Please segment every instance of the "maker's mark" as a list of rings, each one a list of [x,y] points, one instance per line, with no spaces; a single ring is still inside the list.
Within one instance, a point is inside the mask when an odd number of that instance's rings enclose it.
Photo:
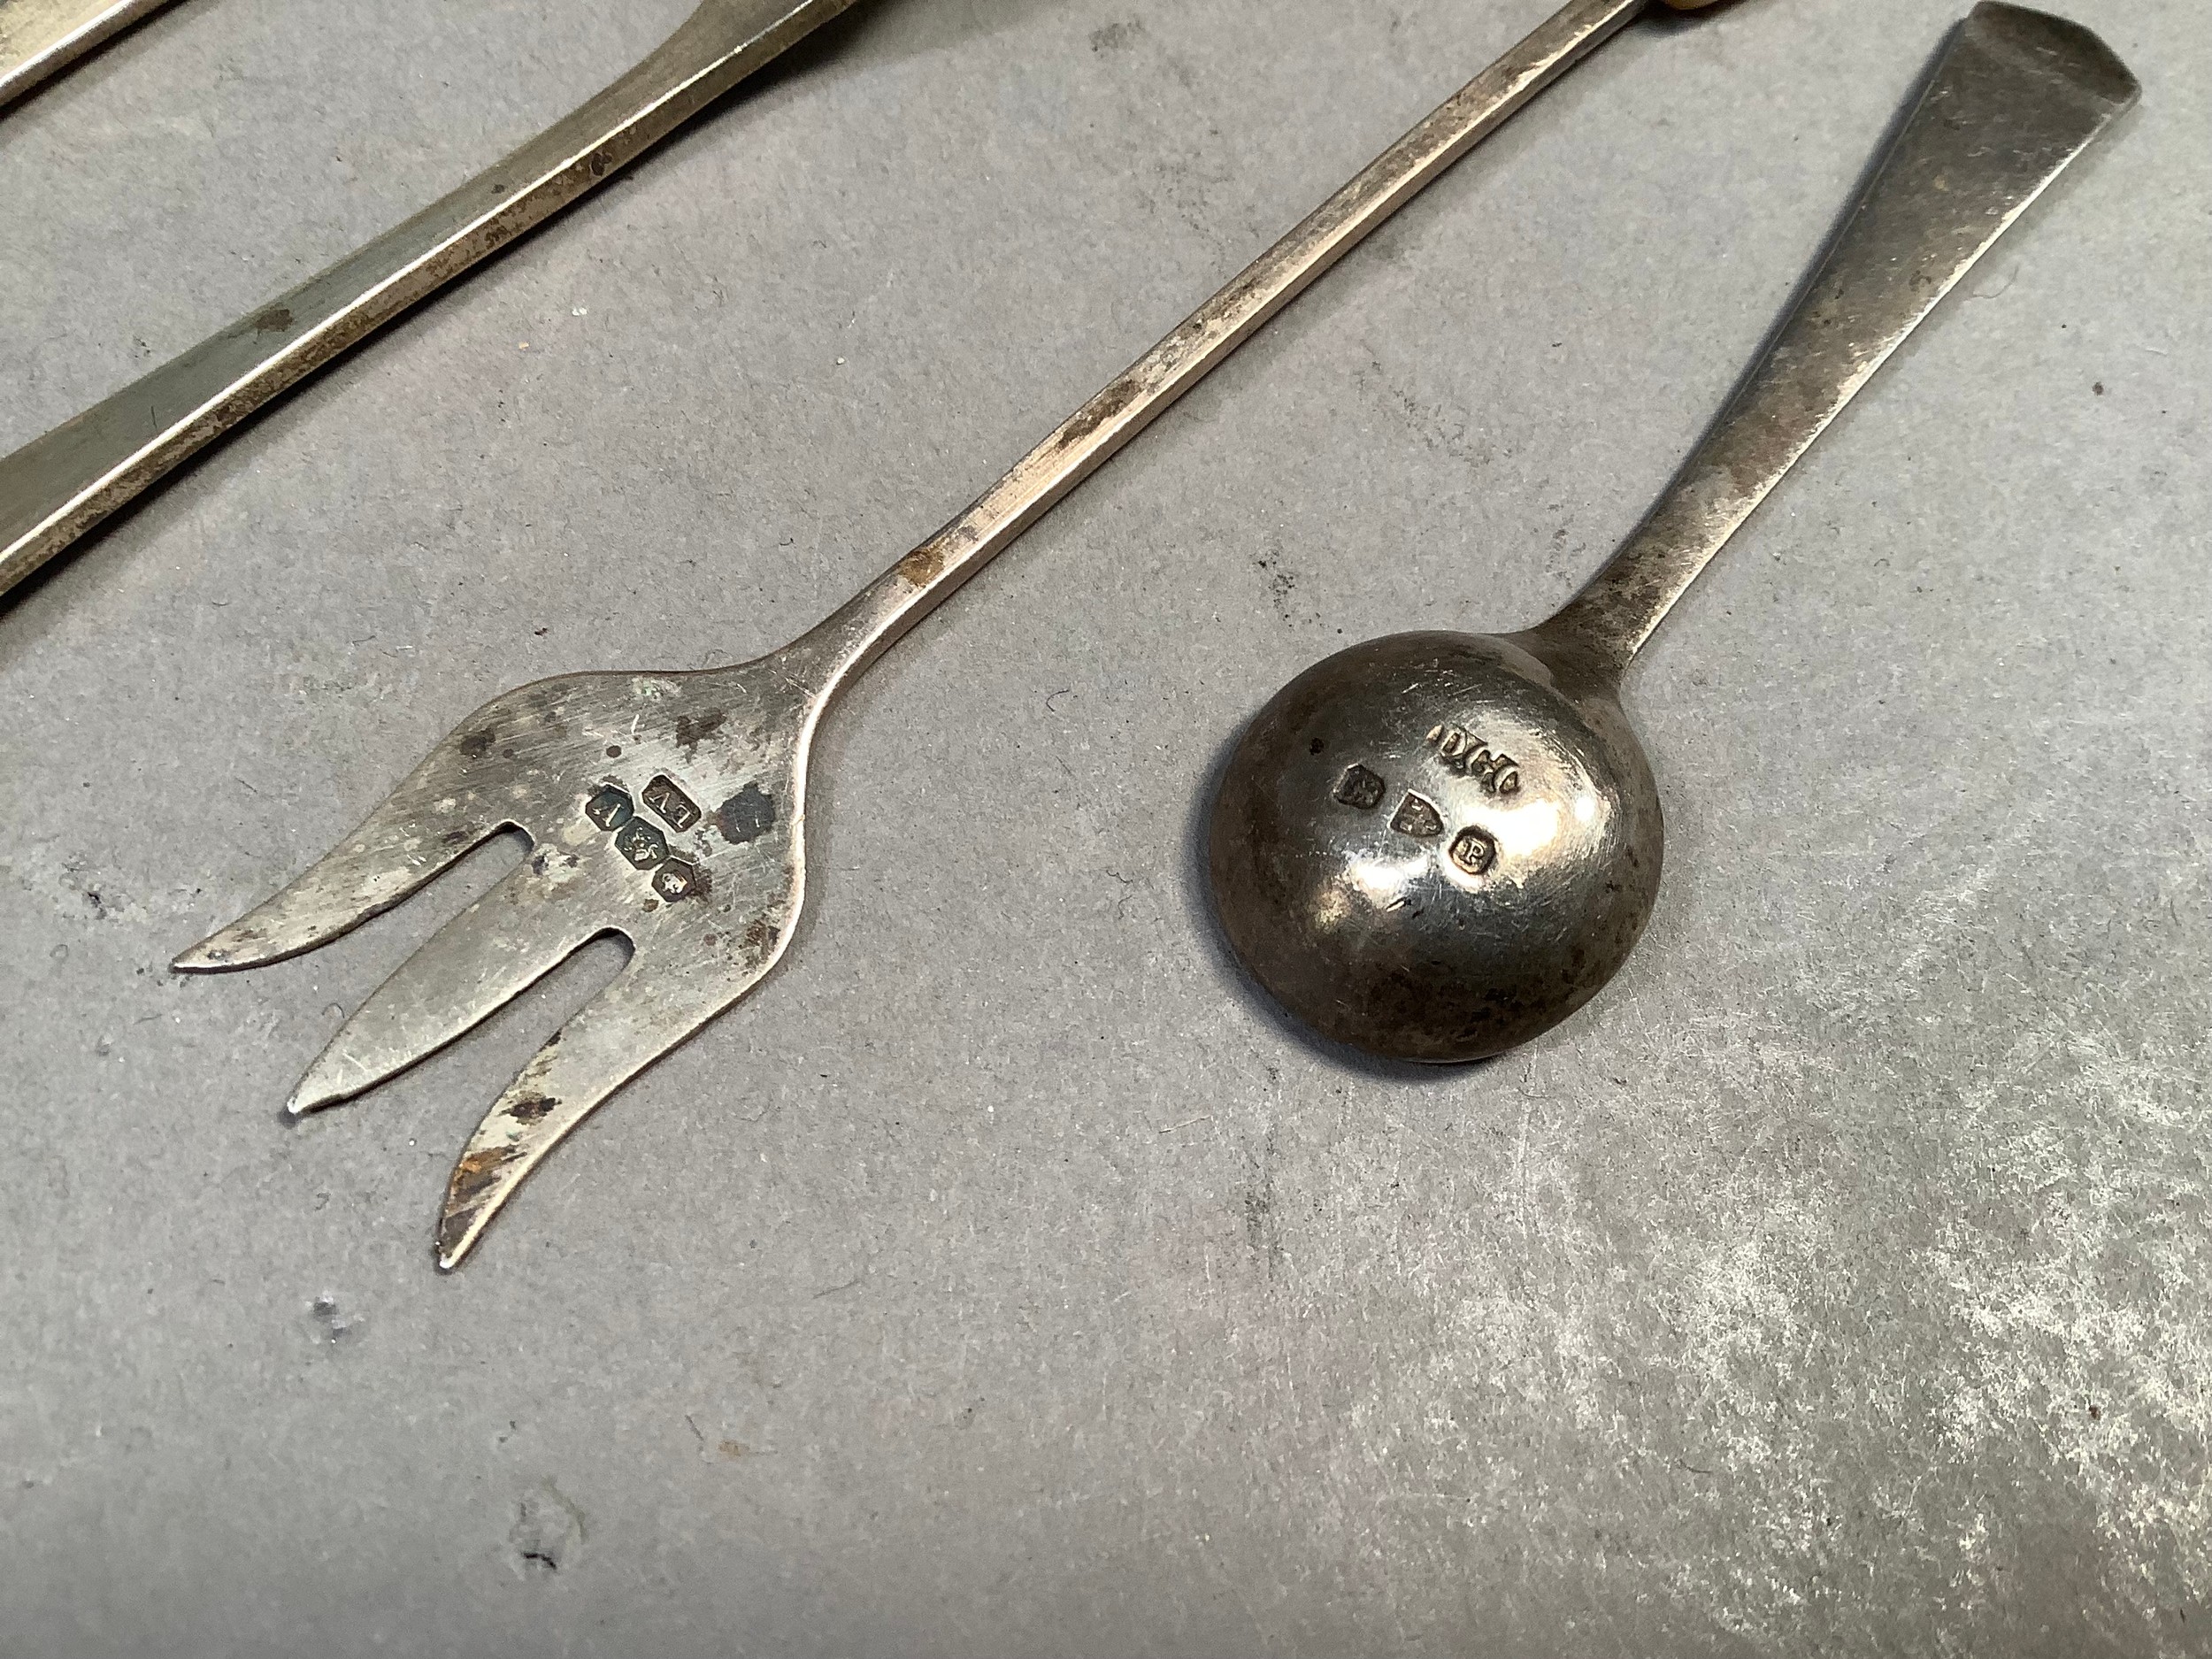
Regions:
[[[702,810],[672,779],[664,774],[655,776],[641,793],[645,804],[679,833],[687,830],[700,820]]]
[[[1429,730],[1425,740],[1446,768],[1458,775],[1475,778],[1491,793],[1508,795],[1517,792],[1522,782],[1519,764],[1510,755],[1496,750],[1456,724],[1440,724]]]

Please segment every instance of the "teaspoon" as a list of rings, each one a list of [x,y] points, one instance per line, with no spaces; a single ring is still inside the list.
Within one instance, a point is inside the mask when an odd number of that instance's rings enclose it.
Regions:
[[[1384,1057],[1436,1063],[1478,1060],[1526,1041],[1575,1012],[1614,975],[1641,934],[1660,887],[1663,821],[1653,773],[1618,702],[1622,672],[1701,570],[1888,357],[2076,155],[2139,96],[2138,82],[2096,36],[2070,21],[2009,4],[1980,4],[1964,21],[1765,355],[1642,525],[1588,585],[1539,627],[1509,635],[1410,633],[1366,641],[1322,661],[1279,690],[1250,724],[1227,764],[1210,821],[1209,873],[1216,910],[1235,955],[1280,1004],[1325,1036]]]

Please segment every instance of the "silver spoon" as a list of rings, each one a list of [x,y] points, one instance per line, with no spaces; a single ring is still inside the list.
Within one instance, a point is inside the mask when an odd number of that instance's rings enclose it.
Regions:
[[[813,740],[832,703],[865,668],[1374,228],[1589,50],[1647,8],[1652,0],[1572,0],[1350,180],[1044,440],[983,495],[807,634],[764,658],[712,672],[579,673],[517,688],[470,715],[338,848],[252,912],[176,958],[180,972],[253,967],[313,949],[403,901],[502,827],[521,827],[534,841],[533,856],[416,952],[344,1025],[296,1087],[288,1109],[303,1113],[360,1094],[465,1033],[596,935],[620,933],[634,949],[626,967],[526,1065],[472,1134],[452,1174],[437,1234],[440,1267],[456,1266],[526,1177],[565,1136],[633,1077],[747,995],[779,961],[791,941],[803,900],[806,794]],[[1683,11],[1711,0],[1665,0]]]
[[[1323,1035],[1381,1056],[1423,1062],[1472,1061],[1524,1042],[1575,1012],[1612,977],[1640,937],[1660,887],[1662,809],[1648,764],[1617,701],[1622,672],[1695,577],[1871,375],[2057,173],[2139,95],[2135,79],[2094,35],[2068,21],[2008,4],[1982,4],[1960,27],[1801,298],[1720,419],[1628,542],[1563,609],[1533,630],[1506,635],[1404,634],[1356,645],[1307,670],[1265,704],[1231,754],[1210,821],[1209,873],[1217,914],[1235,954],[1278,1002]]]

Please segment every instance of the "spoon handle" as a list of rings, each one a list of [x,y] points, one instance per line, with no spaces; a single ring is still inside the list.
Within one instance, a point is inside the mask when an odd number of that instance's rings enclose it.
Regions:
[[[1979,4],[1954,34],[1916,107],[1876,167],[1819,267],[1758,364],[1644,522],[1594,579],[1537,632],[1574,648],[1617,675],[1712,557],[1884,362],[2061,171],[2139,93],[2136,80],[2093,34],[2067,20],[2008,4]]]

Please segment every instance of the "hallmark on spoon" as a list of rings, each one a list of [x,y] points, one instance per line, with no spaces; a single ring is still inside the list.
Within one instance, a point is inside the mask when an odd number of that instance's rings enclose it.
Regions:
[[[1458,725],[1440,723],[1432,727],[1425,739],[1448,769],[1459,775],[1475,777],[1491,794],[1511,795],[1518,791],[1522,780],[1518,763],[1510,756],[1495,750]]]
[[[1386,780],[1364,765],[1355,764],[1342,776],[1334,793],[1335,801],[1361,811],[1371,810],[1379,805],[1386,790]]]

